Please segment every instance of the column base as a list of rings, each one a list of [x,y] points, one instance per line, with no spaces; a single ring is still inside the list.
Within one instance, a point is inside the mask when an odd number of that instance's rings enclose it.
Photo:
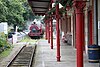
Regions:
[[[51,49],[53,49],[53,46],[51,46]]]
[[[61,56],[57,56],[57,61],[60,62],[60,60]]]
[[[47,42],[50,43],[50,41]]]
[[[46,40],[48,39],[46,38],[45,38]]]

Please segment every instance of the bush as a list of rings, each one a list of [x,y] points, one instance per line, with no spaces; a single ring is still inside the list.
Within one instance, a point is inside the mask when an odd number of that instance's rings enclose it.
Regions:
[[[0,47],[10,47],[10,45],[7,41],[7,35],[3,34],[5,33],[0,33]]]

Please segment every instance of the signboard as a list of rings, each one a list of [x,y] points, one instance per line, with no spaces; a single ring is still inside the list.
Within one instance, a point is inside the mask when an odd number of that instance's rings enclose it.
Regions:
[[[7,22],[2,23],[4,22],[0,23],[0,32],[5,32],[3,33],[8,34],[8,30],[7,32],[8,27]]]
[[[100,21],[98,21],[98,29],[100,29]]]
[[[17,34],[13,35],[13,44],[17,43],[17,35],[15,35]]]

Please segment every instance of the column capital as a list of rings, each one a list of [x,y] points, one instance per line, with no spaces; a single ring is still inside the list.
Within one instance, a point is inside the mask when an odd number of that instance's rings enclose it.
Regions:
[[[73,1],[73,5],[75,8],[76,9],[83,10],[86,5],[86,1]]]

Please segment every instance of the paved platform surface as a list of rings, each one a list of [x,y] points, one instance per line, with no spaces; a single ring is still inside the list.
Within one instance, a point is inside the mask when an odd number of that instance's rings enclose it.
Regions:
[[[56,61],[56,43],[55,42],[57,41],[54,40],[54,49],[50,49],[50,44],[48,44],[47,40],[40,40],[38,43],[35,56],[34,61],[34,65],[33,63],[34,66],[32,67],[76,67],[76,51],[73,47],[66,44],[63,44],[62,42],[61,47],[61,61],[59,62]],[[87,57],[87,56],[84,52],[84,67],[99,67],[99,63],[89,63]]]

